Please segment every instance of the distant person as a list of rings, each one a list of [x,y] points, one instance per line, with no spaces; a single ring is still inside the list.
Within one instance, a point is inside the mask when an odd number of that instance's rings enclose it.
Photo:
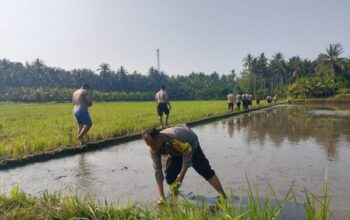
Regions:
[[[227,96],[227,101],[229,110],[232,112],[233,112],[233,109],[235,100],[235,96],[231,93],[230,92]]]
[[[276,103],[278,100],[277,96],[274,96],[273,101],[274,99],[274,103]]]
[[[81,145],[82,144],[85,143],[83,139],[85,134],[89,131],[92,125],[92,123],[88,110],[88,108],[92,106],[92,99],[88,91],[89,89],[90,91],[90,86],[87,84],[83,84],[80,89],[76,90],[73,94],[72,98],[72,102],[74,107],[73,112],[76,118],[78,125],[78,134],[77,138]]]
[[[211,186],[221,195],[226,199],[226,195],[223,189],[220,181],[211,167],[200,146],[197,135],[188,127],[183,124],[177,126],[165,129],[159,132],[156,128],[148,129],[145,130],[142,135],[144,140],[149,147],[150,155],[152,159],[159,196],[160,201],[164,201],[165,197],[163,185],[164,177],[161,160],[161,155],[169,155],[166,168],[165,169],[165,179],[171,190],[174,185],[181,186],[188,168],[192,166],[198,174],[199,174],[208,181]],[[173,194],[177,194],[175,191]]]
[[[268,97],[266,98],[269,105],[270,104],[272,103],[272,96],[268,95],[270,96],[266,96]]]
[[[248,94],[243,94],[242,96],[242,100],[243,110],[248,110],[249,108],[249,101]]]
[[[260,103],[260,99],[258,95],[256,98],[256,104],[259,105]]]
[[[165,86],[162,86],[160,90],[156,93],[155,100],[157,104],[157,113],[159,117],[160,126],[161,128],[168,127],[168,123],[169,115],[171,107],[170,103],[168,99],[168,94],[167,94]],[[167,115],[166,116],[165,125],[164,127],[163,120],[163,114]]]
[[[240,94],[239,93],[236,97],[236,104],[237,108],[236,106],[237,111],[240,111],[241,102],[242,98]]]
[[[253,95],[251,94],[247,94],[247,96],[249,103],[248,101],[248,106],[252,106],[253,102],[252,104],[253,99]]]

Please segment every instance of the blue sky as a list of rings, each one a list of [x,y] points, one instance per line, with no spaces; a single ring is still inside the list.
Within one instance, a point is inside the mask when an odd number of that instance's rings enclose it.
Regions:
[[[223,75],[234,69],[238,72],[242,70],[242,59],[249,53],[256,56],[263,52],[269,57],[276,52],[282,52],[286,58],[296,55],[314,60],[331,43],[341,43],[344,48],[344,57],[350,57],[350,1],[346,0],[325,1],[321,0],[259,0],[253,1],[215,0],[99,0],[0,0],[0,58],[7,58],[13,61],[30,62],[38,57],[44,60],[47,65],[68,69],[85,68],[96,70],[102,62],[108,62],[115,71],[122,65],[130,72],[136,71],[146,73],[151,66],[157,66],[156,49],[160,48],[161,69],[168,74],[176,74],[187,75],[193,71],[209,73],[216,71]]]

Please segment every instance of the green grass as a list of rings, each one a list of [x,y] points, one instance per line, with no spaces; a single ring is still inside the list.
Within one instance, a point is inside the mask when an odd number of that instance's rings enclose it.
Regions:
[[[348,93],[346,94],[338,94],[334,97],[336,98],[343,99],[350,99],[350,94]]]
[[[30,154],[56,149],[69,147],[78,144],[76,137],[77,127],[75,119],[72,113],[72,106],[68,103],[25,104],[17,103],[0,103],[0,160],[15,158]],[[95,103],[90,110],[90,112],[93,122],[93,127],[87,136],[88,142],[112,138],[133,133],[142,131],[146,127],[158,126],[158,119],[154,102],[106,102],[102,103]],[[175,101],[171,103],[173,108],[170,115],[170,124],[174,124],[183,123],[225,113],[227,113],[227,105],[225,101]],[[267,104],[263,100],[262,105]]]
[[[292,184],[286,195],[278,199],[272,188],[270,196],[261,201],[257,189],[254,193],[248,181],[247,194],[248,202],[242,203],[242,199],[237,203],[233,203],[233,198],[232,194],[227,200],[220,199],[218,203],[214,207],[205,202],[201,202],[193,203],[186,199],[171,198],[162,205],[158,205],[144,202],[140,202],[133,204],[130,201],[126,204],[117,203],[97,202],[92,197],[88,198],[81,198],[75,195],[70,195],[62,196],[61,194],[44,192],[41,196],[36,197],[20,191],[18,187],[13,187],[12,192],[8,194],[4,194],[0,195],[0,219],[63,219],[122,219],[168,219],[172,220],[185,219],[197,220],[214,219],[259,219],[263,220],[278,219],[284,219],[282,209],[286,203],[291,202],[298,204],[295,198]],[[330,202],[330,198],[327,193],[327,187],[326,184],[321,196],[314,195],[306,190],[305,193],[306,198],[302,205],[298,206],[305,214],[305,218],[309,220],[327,220],[334,217],[329,209]],[[277,204],[273,205],[273,201],[277,201]]]
[[[332,97],[316,98],[301,99],[297,99],[289,98],[289,100],[293,103],[326,103],[324,104],[331,103],[344,103],[342,102],[349,103],[350,101],[350,94],[338,94]]]

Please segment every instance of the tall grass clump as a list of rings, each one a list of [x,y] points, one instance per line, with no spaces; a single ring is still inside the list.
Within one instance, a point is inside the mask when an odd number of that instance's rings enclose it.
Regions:
[[[287,203],[294,202],[296,206],[302,210],[303,216],[300,218],[311,220],[327,220],[333,217],[330,208],[331,199],[328,195],[328,191],[326,182],[321,196],[317,196],[305,190],[305,200],[304,205],[299,206],[293,190],[294,182],[290,185],[288,192],[282,198],[278,198],[272,188],[270,194],[265,198],[260,198],[257,187],[254,191],[248,180],[247,185],[247,197],[241,197],[235,203],[235,198],[231,192],[226,200],[221,197],[214,203],[209,203],[204,200],[190,200],[183,196],[170,196],[167,201],[159,205],[148,202],[141,202],[133,203],[129,200],[125,205],[119,202],[111,203],[97,201],[92,197],[79,197],[75,195],[68,195],[64,196],[59,193],[50,193],[46,191],[39,197],[35,197],[21,191],[17,187],[13,187],[12,192],[0,195],[0,218],[9,219],[87,219],[95,220],[100,219],[162,219],[171,220],[186,219],[190,220],[223,219],[228,220],[235,219],[239,220],[252,219],[266,220],[275,219],[285,219],[283,209]]]
[[[305,205],[304,203],[307,219],[310,220],[327,220],[333,217],[333,213],[330,211],[331,197],[328,196],[328,195],[327,172],[326,171],[325,183],[323,187],[322,195],[321,196],[317,196],[317,195],[311,192],[306,189],[304,189],[306,200]]]

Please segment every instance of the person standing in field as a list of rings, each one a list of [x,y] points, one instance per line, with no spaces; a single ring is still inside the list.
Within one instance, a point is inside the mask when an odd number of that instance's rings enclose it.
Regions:
[[[88,110],[88,108],[92,106],[92,100],[91,96],[88,91],[89,89],[90,91],[90,86],[87,84],[83,84],[80,89],[76,90],[73,94],[72,98],[73,108],[73,112],[76,118],[78,125],[78,134],[77,138],[81,145],[82,144],[84,143],[83,139],[86,134],[90,129],[92,125],[92,123]]]
[[[233,112],[233,109],[235,100],[235,96],[231,93],[230,92],[227,96],[228,107],[231,112]]]
[[[226,195],[219,179],[211,167],[200,146],[197,135],[185,124],[182,124],[159,131],[155,128],[147,129],[143,131],[142,136],[149,148],[150,155],[152,159],[160,202],[164,201],[165,197],[163,185],[164,179],[170,186],[173,195],[178,194],[178,190],[182,183],[189,167],[193,167],[197,173],[207,180],[212,187],[222,196],[226,199]],[[161,155],[169,155],[165,171],[165,178],[163,172],[161,159]]]
[[[248,110],[249,108],[249,103],[248,94],[243,94],[242,96],[242,100],[243,110]]]
[[[252,108],[253,100],[254,98],[252,94],[248,94],[249,103],[249,107],[250,105]]]
[[[269,97],[268,95],[266,99],[269,105],[270,104],[272,103],[272,96],[269,95]]]
[[[162,86],[160,90],[156,93],[155,98],[155,100],[157,104],[157,113],[159,117],[160,126],[161,128],[168,127],[168,121],[171,108],[171,106],[168,97],[165,86]],[[167,115],[166,116],[165,125],[164,127],[163,120],[163,114]]]
[[[240,111],[241,101],[242,98],[240,94],[239,93],[236,97],[236,101],[237,109],[236,107],[237,111]]]

